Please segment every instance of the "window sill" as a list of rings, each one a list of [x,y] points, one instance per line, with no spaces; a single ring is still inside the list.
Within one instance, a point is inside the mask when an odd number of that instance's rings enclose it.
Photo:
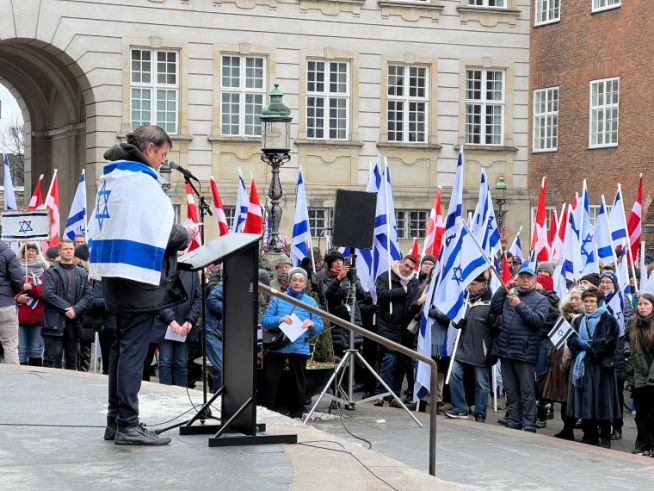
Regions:
[[[556,24],[560,23],[560,18],[557,19],[545,21],[538,23],[534,22],[534,27],[538,28],[539,27],[543,27],[549,25]]]
[[[591,14],[598,14],[606,11],[613,10],[614,10],[621,7],[623,5],[620,3],[618,4],[609,6],[601,8],[595,9],[593,10],[591,7]]]
[[[332,147],[355,148],[362,147],[364,143],[360,141],[342,140],[332,140],[312,139],[308,139],[298,138],[293,141],[296,145],[301,146],[327,146]]]
[[[396,142],[379,142],[376,146],[380,149],[395,149],[418,150],[431,151],[436,150],[440,150],[442,147],[442,145],[435,143],[418,143]]]
[[[322,14],[330,16],[336,16],[344,12],[349,12],[356,16],[359,16],[361,12],[361,8],[365,2],[365,0],[300,0],[299,4],[301,13],[305,13],[311,10],[320,10]]]
[[[438,22],[440,17],[440,12],[444,9],[443,5],[434,3],[430,0],[423,1],[419,0],[379,0],[378,4],[381,9],[382,18],[386,19],[391,16],[399,16],[404,20],[410,22],[415,22],[422,18],[431,18],[433,22]]]
[[[494,145],[485,145],[465,143],[464,152],[468,153],[469,152],[518,152],[519,148],[514,146]],[[455,145],[454,150],[459,151],[462,145]]]
[[[613,149],[618,148],[618,144],[617,143],[615,144],[604,145],[598,146],[588,146],[587,149],[590,150],[598,150]]]
[[[192,135],[184,134],[168,134],[168,135],[173,143],[177,142],[180,143],[189,143],[194,140]],[[124,133],[118,133],[116,137],[122,140],[126,140],[128,134]]]
[[[520,16],[521,12],[519,9],[478,7],[468,6],[458,6],[457,9],[459,12],[462,24],[465,24],[470,21],[478,22],[485,27],[496,27],[498,23],[504,23],[512,26],[516,26],[517,20]]]
[[[239,144],[254,144],[261,145],[262,143],[261,137],[248,137],[240,136],[218,135],[211,135],[207,137],[208,141],[212,143]]]
[[[558,152],[558,148],[553,148],[555,149],[548,149],[532,150],[532,154],[554,153]]]

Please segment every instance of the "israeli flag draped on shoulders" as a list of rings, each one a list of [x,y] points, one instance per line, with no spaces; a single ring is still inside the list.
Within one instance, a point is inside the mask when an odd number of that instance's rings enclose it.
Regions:
[[[91,251],[90,262],[90,277],[94,279],[105,277],[116,277],[159,286],[165,251],[174,221],[174,212],[171,201],[161,188],[160,179],[156,171],[145,164],[129,161],[115,161],[104,166],[104,173],[99,180],[95,208],[89,223],[89,239]]]

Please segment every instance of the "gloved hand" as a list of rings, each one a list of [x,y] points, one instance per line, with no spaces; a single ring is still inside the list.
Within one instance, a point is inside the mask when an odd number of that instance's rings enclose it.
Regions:
[[[577,342],[580,348],[585,351],[589,351],[591,348],[589,341],[588,341],[584,339],[578,339]]]

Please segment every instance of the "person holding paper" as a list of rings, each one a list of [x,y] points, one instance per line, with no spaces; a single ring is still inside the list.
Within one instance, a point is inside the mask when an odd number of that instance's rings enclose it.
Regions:
[[[274,411],[278,404],[277,396],[279,391],[282,372],[287,360],[291,375],[288,388],[289,396],[289,413],[291,418],[301,418],[303,413],[305,397],[305,377],[306,363],[309,352],[309,338],[320,334],[323,330],[323,324],[320,318],[275,296],[269,305],[261,320],[263,329],[277,329],[283,324],[290,327],[299,325],[304,332],[296,339],[279,350],[265,353],[264,358],[265,401],[268,408]],[[316,301],[306,293],[308,278],[306,271],[301,268],[294,268],[289,271],[289,287],[285,294],[312,306],[318,308]]]

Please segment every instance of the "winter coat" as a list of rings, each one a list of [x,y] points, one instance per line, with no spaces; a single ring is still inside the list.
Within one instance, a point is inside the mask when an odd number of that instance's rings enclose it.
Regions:
[[[41,274],[38,279],[34,279],[34,275],[29,274],[26,278],[26,282],[32,285],[32,287],[28,294],[38,302],[34,308],[30,307],[29,302],[18,306],[18,316],[20,325],[37,325],[41,324],[44,310],[45,304],[42,298],[42,285],[45,274]]]
[[[496,316],[502,315],[501,328],[499,339],[499,357],[533,364],[537,363],[542,337],[542,332],[549,313],[550,307],[548,299],[534,289],[523,292],[519,290],[517,294],[521,302],[516,308],[512,307],[507,300],[507,294],[505,288],[499,288],[492,298],[490,313]]]
[[[375,285],[377,296],[377,303],[378,307],[377,318],[377,333],[385,338],[398,343],[402,342],[403,334],[412,318],[410,306],[418,296],[419,286],[417,279],[413,278],[407,284],[407,291],[404,290],[400,278],[395,272],[391,272],[390,285],[389,282],[389,276],[386,271],[377,277]],[[392,305],[392,314],[389,306]]]
[[[162,267],[160,285],[152,285],[123,278],[103,277],[103,286],[105,301],[108,311],[114,313],[157,312],[164,308],[173,306],[186,300],[187,295],[177,273],[177,251],[185,248],[188,241],[188,234],[185,228],[180,225],[174,224],[170,233]]]
[[[21,292],[25,281],[25,275],[18,258],[12,249],[5,242],[0,242],[0,308],[15,305],[15,295]]]
[[[309,355],[309,341],[310,337],[316,336],[323,331],[323,323],[321,318],[299,307],[296,307],[280,298],[276,297],[272,299],[261,320],[262,327],[265,329],[277,329],[282,322],[282,318],[293,313],[302,321],[309,319],[313,321],[314,326],[308,329],[293,342],[274,352],[277,353],[287,353]],[[304,292],[296,299],[318,309],[318,303],[311,297]]]
[[[45,303],[45,307],[42,322],[42,335],[63,336],[65,324],[69,320],[65,315],[65,310],[72,306],[77,316],[70,322],[75,322],[79,328],[84,312],[91,306],[92,293],[87,273],[82,267],[75,266],[74,270],[78,275],[78,286],[74,296],[75,302],[71,305],[64,297],[64,276],[61,263],[54,263],[44,274],[44,281],[42,287],[42,296]]]
[[[634,315],[630,320],[625,333],[626,381],[627,385],[636,389],[654,386],[654,348],[648,349],[645,344],[645,334],[653,320],[641,319],[638,315]],[[630,335],[636,329],[640,338],[641,351],[637,352],[633,352],[630,340]]]
[[[207,298],[206,312],[206,328],[208,333],[210,332],[221,340],[223,336],[223,287],[224,283],[221,279],[209,294]]]
[[[570,381],[568,389],[568,415],[581,419],[609,420],[621,417],[621,413],[616,376],[614,366],[604,366],[612,363],[618,337],[618,323],[608,312],[604,312],[600,317],[593,336],[589,341],[590,349],[586,354],[584,361],[585,367],[585,373],[582,379],[575,385]],[[568,339],[567,344],[573,356],[572,367],[576,358],[582,350],[578,343],[579,337],[574,334]],[[579,333],[584,315],[580,315],[573,323],[574,330]]]
[[[493,337],[495,332],[494,327],[496,320],[496,316],[490,313],[490,303],[492,295],[490,289],[486,288],[479,298],[470,303],[462,320],[453,326],[461,331],[459,342],[455,357],[455,360],[461,363],[479,367],[483,367],[487,366],[486,362],[487,354],[492,348],[492,344],[497,340]]]
[[[189,294],[185,301],[172,307],[167,307],[160,310],[155,321],[154,327],[151,339],[151,343],[159,344],[164,341],[165,335],[168,327],[173,320],[176,320],[180,325],[188,321],[194,330],[198,319],[199,318],[202,304],[200,278],[197,272],[185,271],[179,271],[179,278],[183,285],[185,291]]]
[[[105,330],[115,332],[117,328],[116,319],[114,315],[106,311],[106,308],[104,298],[102,281],[98,280],[94,280],[91,282],[92,294],[92,298],[91,307],[86,311],[85,316],[93,316],[102,320],[102,330]]]

